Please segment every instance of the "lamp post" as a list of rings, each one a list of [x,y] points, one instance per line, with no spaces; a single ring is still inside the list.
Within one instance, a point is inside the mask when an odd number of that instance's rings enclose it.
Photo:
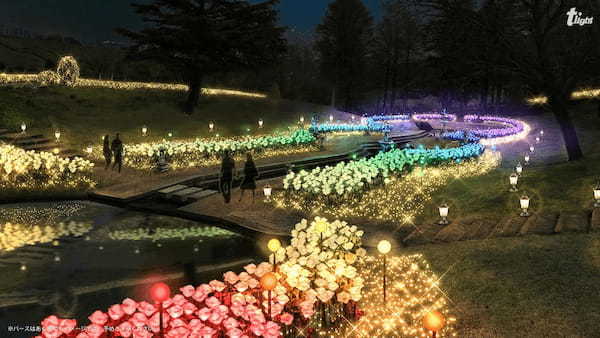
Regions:
[[[263,127],[264,122],[262,118],[258,120],[259,129],[262,129]]]
[[[304,124],[304,116],[300,116],[299,120],[300,124]]]
[[[142,136],[145,136],[143,137],[147,136],[148,130],[147,126],[143,125],[145,126],[142,126],[141,130],[142,134]]]
[[[274,238],[270,240],[269,241],[267,245],[267,246],[269,250],[273,255],[273,260],[274,270],[276,273],[277,269],[277,264],[276,255],[277,251],[281,248],[281,243],[278,239]]]
[[[170,290],[169,286],[164,283],[160,282],[155,284],[151,287],[150,292],[152,299],[159,304],[159,337],[164,338],[163,325],[163,302],[170,298]]]
[[[528,196],[527,195],[523,195],[520,199],[520,206],[522,210],[521,214],[519,215],[522,217],[526,217],[530,216],[530,213],[528,211],[530,203],[530,200]]]
[[[445,225],[449,224],[449,222],[447,218],[448,216],[449,211],[449,207],[448,205],[444,203],[438,207],[439,211],[439,216],[440,214],[441,220],[437,223],[440,225]]]
[[[386,273],[386,264],[387,266],[386,258],[391,249],[391,243],[386,240],[382,240],[378,243],[377,247],[378,251],[383,255],[383,301],[385,306],[386,304],[386,290],[387,286]]]
[[[521,176],[523,169],[523,168],[520,162],[519,162],[515,168],[515,172],[516,172],[518,176]]]
[[[260,284],[263,289],[268,291],[268,317],[270,321],[272,319],[271,310],[271,294],[272,290],[274,290],[278,283],[276,275],[272,272],[268,272],[262,276],[260,280]]]
[[[510,190],[511,192],[515,192],[518,191],[517,185],[519,176],[515,173],[512,173],[509,177],[509,181],[511,186]]]
[[[540,133],[540,134],[543,138],[544,134],[544,130],[541,130]]]
[[[529,165],[530,157],[530,155],[529,154],[525,154],[524,157],[525,164],[526,166]]]
[[[20,126],[21,130],[23,134],[26,132],[27,126],[25,122],[22,122]]]
[[[423,327],[429,331],[432,331],[432,338],[436,338],[437,333],[445,326],[445,318],[440,312],[436,311],[431,311],[426,314],[423,318]]]
[[[57,129],[54,134],[55,136],[56,142],[59,143],[60,141],[61,134],[60,130]]]
[[[271,200],[272,191],[272,187],[268,184],[264,186],[263,191],[265,198],[265,202],[270,202]]]
[[[534,153],[535,149],[536,148],[532,145],[530,145],[529,150],[531,153]]]
[[[212,122],[209,122],[208,127],[209,127],[209,131],[211,134],[214,130],[214,122],[210,121]]]
[[[169,138],[172,138],[173,134],[172,132],[169,132],[168,135]]]
[[[595,201],[594,206],[596,208],[600,208],[600,182],[599,182],[594,189],[594,197]]]

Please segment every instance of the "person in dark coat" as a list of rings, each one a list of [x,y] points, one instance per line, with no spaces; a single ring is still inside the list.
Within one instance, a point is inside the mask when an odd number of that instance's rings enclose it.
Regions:
[[[108,134],[104,136],[103,141],[103,154],[106,162],[105,169],[106,170],[108,169],[112,161],[112,152],[110,147],[109,136]]]
[[[111,149],[114,155],[114,162],[112,168],[113,171],[118,164],[118,170],[119,174],[121,172],[123,156],[123,144],[121,140],[120,141],[120,136],[117,132],[116,136],[111,145]]]
[[[239,200],[240,201],[242,200],[245,190],[252,190],[253,203],[255,199],[256,183],[256,179],[259,175],[256,167],[251,153],[247,153],[247,157],[246,162],[244,168],[244,178],[241,184],[241,194]]]
[[[224,156],[222,160],[221,168],[220,187],[222,193],[225,201],[225,203],[230,203],[231,197],[231,192],[233,179],[233,175],[235,168],[235,164],[234,160],[231,156],[229,150],[225,150]]]

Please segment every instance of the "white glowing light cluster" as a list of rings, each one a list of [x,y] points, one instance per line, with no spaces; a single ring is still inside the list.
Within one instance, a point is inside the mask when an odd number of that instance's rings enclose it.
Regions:
[[[42,226],[34,225],[34,226],[19,224],[6,223],[1,226],[0,237],[0,252],[5,251],[11,251],[24,246],[42,243],[48,243],[65,236],[80,236],[90,231],[92,227],[90,223],[76,222],[72,221],[68,223],[60,223],[55,226]]]

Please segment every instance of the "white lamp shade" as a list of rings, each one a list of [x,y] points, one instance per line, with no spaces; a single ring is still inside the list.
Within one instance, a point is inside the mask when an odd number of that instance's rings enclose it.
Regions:
[[[55,130],[55,137],[58,141],[59,138],[60,140],[61,132],[57,130],[56,132]]]
[[[304,123],[304,118],[302,115],[300,118],[300,123]]]
[[[262,127],[264,122],[261,118],[258,122],[260,128],[261,127]]]
[[[533,145],[529,147],[530,152],[532,152],[532,154],[535,150],[535,148]]]
[[[529,207],[530,201],[528,197],[526,196],[522,196],[520,199],[520,205],[522,209],[528,209]]]
[[[449,212],[449,207],[446,205],[443,205],[439,206],[439,211],[440,217],[447,217]]]
[[[515,169],[517,173],[517,174],[521,174],[523,169],[524,168],[520,165],[522,164],[518,164]]]
[[[330,115],[329,118],[330,121],[333,121],[333,115]]]
[[[513,174],[510,175],[509,180],[511,185],[517,185],[518,181],[518,175],[513,173]]]
[[[270,197],[272,193],[272,188],[269,186],[265,186],[263,189],[264,194],[266,197]]]
[[[539,142],[540,141],[540,137],[536,137],[536,142]]]
[[[529,162],[530,158],[530,156],[528,155],[526,155],[524,156],[525,162]]]
[[[209,128],[211,131],[214,127],[214,124],[215,123],[211,122],[209,124]]]
[[[594,197],[596,200],[600,200],[600,187],[596,187],[594,190]]]
[[[21,125],[21,130],[24,132],[25,131],[27,127],[25,123],[23,122]]]

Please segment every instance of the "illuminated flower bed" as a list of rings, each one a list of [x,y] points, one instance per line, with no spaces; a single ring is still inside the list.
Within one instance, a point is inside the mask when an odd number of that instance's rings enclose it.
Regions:
[[[362,231],[341,221],[330,222],[318,217],[310,224],[305,220],[297,224],[292,233],[292,245],[279,249],[272,258],[282,259],[276,266],[266,263],[246,265],[242,273],[226,272],[222,281],[214,280],[196,287],[189,285],[180,288],[179,293],[162,301],[164,337],[269,337],[306,337],[337,334],[349,336],[373,337],[376,332],[401,332],[415,337],[425,332],[419,328],[419,317],[433,310],[438,310],[447,316],[449,324],[454,323],[439,289],[439,281],[420,256],[390,257],[388,268],[390,284],[388,307],[382,306],[379,282],[381,265],[379,259],[367,256],[365,250],[361,248]],[[49,316],[41,322],[42,337],[63,338],[69,337],[90,338],[111,336],[122,337],[157,337],[159,332],[159,305],[128,298],[104,311],[97,310],[88,317],[90,323],[81,327],[75,320]],[[451,324],[439,333],[447,336],[454,331]],[[264,280],[274,277],[277,283],[268,287]],[[262,286],[272,289],[271,296]],[[359,309],[359,304],[364,304],[364,309]]]
[[[391,176],[387,179],[387,183],[359,193],[342,195],[304,194],[277,192],[273,195],[273,203],[275,207],[288,210],[309,211],[319,214],[344,219],[355,218],[392,222],[397,226],[408,224],[414,224],[415,218],[422,213],[426,205],[437,190],[455,179],[462,179],[485,174],[497,167],[500,162],[499,153],[486,151],[482,156],[458,163],[454,162],[448,162],[438,166],[418,168],[401,177]]]
[[[529,133],[530,129],[529,125],[518,120],[494,116],[465,115],[463,120],[466,122],[489,122],[501,124],[502,128],[480,129],[469,129],[468,132],[475,136],[480,137],[482,144],[498,144],[512,142],[525,138]]]
[[[309,130],[315,133],[334,133],[357,132],[378,132],[382,133],[391,130],[391,127],[387,124],[375,122],[369,122],[366,124],[338,124],[330,123],[320,124],[316,126],[311,126]]]
[[[54,226],[39,226],[37,225],[31,226],[20,224],[5,223],[1,226],[0,237],[0,251],[12,251],[18,248],[28,245],[32,245],[40,243],[48,243],[65,236],[81,236],[90,231],[92,227],[90,223],[72,222],[66,223],[60,223]]]
[[[184,240],[188,238],[203,237],[228,237],[237,236],[237,235],[227,230],[218,227],[210,226],[192,226],[194,227],[180,228],[165,228],[159,227],[154,229],[146,228],[142,228],[123,230],[119,230],[111,231],[108,236],[114,240],[150,240],[155,241],[169,239],[179,239]]]
[[[147,169],[154,168],[161,149],[165,150],[169,163],[173,169],[215,164],[220,163],[223,152],[227,150],[231,151],[234,156],[241,156],[250,151],[254,153],[256,158],[277,156],[311,151],[316,149],[316,139],[311,133],[305,130],[298,130],[289,135],[279,136],[243,137],[211,140],[207,139],[191,141],[166,141],[150,143],[143,143],[125,146],[124,153],[124,161],[128,166],[138,169]],[[99,159],[103,156],[100,148],[95,150],[94,156]]]
[[[415,114],[411,117],[416,121],[438,120],[445,121],[455,121],[457,120],[457,116],[453,114],[428,113],[423,113],[425,114]]]
[[[389,174],[400,172],[406,167],[417,163],[423,165],[437,164],[448,161],[466,159],[478,156],[483,152],[484,147],[477,143],[470,143],[457,148],[442,149],[438,147],[431,149],[420,148],[416,149],[397,149],[380,153],[371,158],[339,163],[332,167],[318,167],[310,171],[301,171],[297,173],[291,172],[283,179],[284,189],[290,192],[302,192],[313,196],[324,195],[341,195],[358,193],[377,183],[389,183]]]
[[[458,130],[456,131],[451,131],[442,133],[441,137],[445,139],[457,141],[472,142],[478,142],[481,140],[480,138],[475,136],[469,131]]]
[[[9,145],[0,145],[0,187],[7,189],[28,190],[45,190],[53,188],[84,189],[92,187],[96,184],[91,178],[93,163],[87,160],[77,157],[72,159],[60,157],[48,152],[40,152],[28,151]]]
[[[407,115],[374,115],[369,117],[370,120],[375,121],[409,121],[411,116]]]

